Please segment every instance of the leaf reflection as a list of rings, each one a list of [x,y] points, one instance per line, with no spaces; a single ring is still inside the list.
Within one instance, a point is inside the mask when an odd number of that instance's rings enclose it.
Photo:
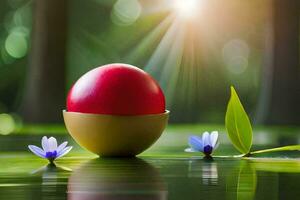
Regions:
[[[233,169],[227,181],[227,189],[234,188],[236,187],[236,199],[240,200],[250,200],[255,198],[256,191],[258,179],[257,181],[257,172],[262,171],[266,172],[279,173],[300,173],[300,161],[296,159],[286,159],[280,158],[282,159],[258,158],[246,158],[240,161],[238,168]],[[229,199],[233,199],[232,195]]]
[[[255,195],[256,188],[257,182],[257,177],[256,172],[251,163],[247,162],[242,162],[240,166],[239,177],[238,175],[237,194],[237,199],[240,200],[250,200],[254,199]]]
[[[247,158],[255,168],[256,170],[260,171],[264,171],[280,173],[300,173],[300,161],[295,159],[287,159],[281,158],[283,159],[277,158],[279,159],[261,158]]]

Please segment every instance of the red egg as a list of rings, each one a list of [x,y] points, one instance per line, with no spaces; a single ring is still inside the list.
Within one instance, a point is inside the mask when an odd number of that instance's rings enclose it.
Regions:
[[[164,113],[165,111],[165,97],[160,87],[154,79],[149,74],[138,68],[127,64],[110,64],[98,67],[86,73],[74,84],[69,92],[67,99],[67,111],[71,112],[75,112],[99,114],[122,115],[140,115]]]

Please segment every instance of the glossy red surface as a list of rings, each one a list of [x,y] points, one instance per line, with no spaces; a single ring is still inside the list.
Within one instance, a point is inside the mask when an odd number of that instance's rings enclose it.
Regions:
[[[94,69],[83,75],[72,87],[69,92],[67,99],[67,111],[76,112],[100,114],[125,115],[135,115],[156,114],[165,112],[165,100],[164,95],[160,87],[154,79],[148,74],[139,68],[125,64],[108,64]]]

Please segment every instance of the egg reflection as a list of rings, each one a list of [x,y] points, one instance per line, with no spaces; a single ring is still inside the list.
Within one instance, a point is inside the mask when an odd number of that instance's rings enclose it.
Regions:
[[[86,200],[103,199],[107,200],[122,199],[167,199],[167,192],[165,184],[160,176],[159,172],[150,164],[140,159],[135,158],[133,159],[95,159],[85,163],[72,173],[69,179],[68,186],[68,199],[75,200]]]

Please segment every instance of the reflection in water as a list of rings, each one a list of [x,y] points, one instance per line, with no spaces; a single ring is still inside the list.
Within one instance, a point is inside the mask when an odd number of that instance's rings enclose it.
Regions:
[[[134,158],[132,159],[95,159],[85,163],[72,173],[69,179],[68,186],[68,199],[74,200],[82,200],[105,199],[109,200],[116,199],[167,199],[167,192],[165,184],[161,178],[159,172],[151,165],[140,159]]]
[[[42,167],[38,169],[31,172],[31,182],[34,182],[38,180],[38,187],[32,186],[32,195],[36,199],[43,197],[43,199],[65,199],[65,193],[64,195],[65,188],[64,184],[66,181],[71,171],[71,169],[53,164],[49,164],[47,165]],[[58,194],[62,194],[59,196],[54,196]]]
[[[33,175],[40,175],[42,178],[42,185],[49,186],[53,186],[58,185],[58,177],[60,173],[70,172],[71,170],[71,169],[53,164],[49,164],[32,172]],[[43,190],[48,192],[49,188],[51,193],[52,187],[44,187]]]
[[[240,159],[242,160],[232,161],[229,162],[235,162],[235,165],[231,165],[231,167],[226,174],[226,197],[227,199],[248,200],[252,200],[254,199],[256,195],[257,179],[257,174],[255,169],[253,165],[248,160]]]
[[[203,185],[217,185],[218,183],[218,172],[217,163],[212,160],[191,160],[189,163],[189,169],[188,176],[191,177],[198,177],[202,178],[202,181]]]
[[[202,167],[202,176],[203,184],[208,185],[217,185],[218,183],[218,177],[217,164],[215,163],[205,163]]]
[[[252,165],[252,164],[246,161],[245,162],[241,162],[238,176],[237,189],[237,199],[246,200],[250,200],[254,199],[256,191],[257,179],[256,171]]]
[[[43,171],[42,176],[42,191],[43,193],[48,192],[54,192],[56,190],[55,186],[56,186],[58,181],[57,179],[58,177],[57,172],[60,170],[54,165],[47,165],[45,170]],[[51,187],[52,185],[54,187]],[[50,187],[48,187],[49,185]],[[44,186],[46,187],[43,187]]]
[[[203,190],[202,197],[210,197],[208,192],[213,185],[214,190],[221,194],[222,192],[226,193],[227,199],[250,200],[255,198],[256,189],[257,181],[257,177],[255,169],[253,165],[249,161],[245,160],[238,161],[216,160],[195,159],[189,161],[188,178],[194,178],[196,177],[202,180],[202,184],[197,186]],[[218,168],[222,169],[223,174],[222,172],[219,176],[218,172]],[[230,164],[231,168],[228,168],[227,164]],[[234,163],[237,165],[232,165]]]
[[[37,175],[42,174],[43,177],[51,176],[55,174],[55,175],[60,172],[69,172],[73,171],[69,168],[57,165],[53,163],[50,163],[38,169],[31,172],[31,174],[35,174]]]

